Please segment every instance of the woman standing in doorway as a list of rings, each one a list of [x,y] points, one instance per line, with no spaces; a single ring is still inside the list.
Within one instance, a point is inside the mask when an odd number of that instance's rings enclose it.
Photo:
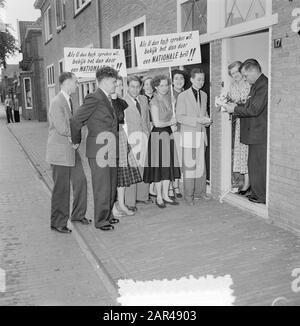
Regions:
[[[233,171],[235,173],[239,173],[244,176],[244,184],[238,193],[242,195],[246,195],[250,188],[250,183],[248,171],[248,146],[240,142],[240,121],[239,117],[236,121],[235,131],[234,146]],[[230,76],[233,80],[231,84],[230,91],[230,97],[235,103],[239,103],[247,101],[251,86],[244,80],[242,75],[239,69],[242,63],[240,61],[236,61],[228,66],[228,72]]]

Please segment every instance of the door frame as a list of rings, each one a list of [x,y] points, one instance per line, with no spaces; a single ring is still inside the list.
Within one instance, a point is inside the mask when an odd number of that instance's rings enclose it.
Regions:
[[[269,72],[268,76],[269,81],[268,86],[269,89],[268,94],[268,128],[267,151],[267,160],[266,193],[266,206],[251,203],[246,199],[231,193],[231,187],[232,159],[231,155],[232,147],[232,129],[231,122],[227,114],[222,114],[221,118],[222,120],[222,134],[221,157],[222,162],[221,179],[221,190],[222,194],[219,201],[225,201],[245,209],[255,214],[264,218],[268,218],[269,198],[269,185],[270,175],[269,171],[270,167],[270,121],[271,99],[271,92],[272,50],[272,27],[264,28],[264,30],[268,30],[269,44],[268,48],[269,68]],[[229,56],[229,44],[230,38],[222,38],[222,79],[224,83],[224,90],[229,89],[230,82],[230,78],[228,75],[227,65]],[[237,36],[248,35],[246,33]]]

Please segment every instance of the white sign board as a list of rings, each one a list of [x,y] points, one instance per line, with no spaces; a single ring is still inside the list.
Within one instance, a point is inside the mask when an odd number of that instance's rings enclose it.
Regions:
[[[95,78],[96,72],[99,69],[105,66],[109,66],[113,68],[119,72],[120,76],[126,77],[127,75],[124,50],[120,49],[110,49],[88,48],[64,48],[65,71],[69,71],[75,74],[79,78]]]
[[[141,37],[137,37],[135,38],[137,54],[138,68],[141,69],[151,69],[176,66],[188,65],[201,63],[201,53],[199,35],[199,31],[193,31],[191,32],[177,33],[173,34],[157,35]]]

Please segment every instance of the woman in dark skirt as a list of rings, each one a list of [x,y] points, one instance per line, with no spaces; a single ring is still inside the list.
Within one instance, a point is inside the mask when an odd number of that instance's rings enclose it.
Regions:
[[[170,82],[168,77],[163,75],[154,77],[153,82],[153,86],[157,92],[150,103],[151,112],[153,127],[149,138],[148,149],[148,154],[143,178],[145,183],[153,183],[154,181],[157,195],[156,203],[159,208],[165,208],[167,204],[174,205],[178,205],[177,201],[170,198],[168,194],[170,182],[172,182],[176,179],[180,179],[181,175],[174,138],[172,131],[171,126],[176,124],[176,120],[173,113],[170,92]]]
[[[122,78],[119,78],[117,82],[117,87],[116,94],[112,96],[112,103],[118,118],[119,126],[119,154],[117,172],[117,180],[118,186],[117,190],[118,194],[118,207],[114,206],[114,214],[117,214],[117,216],[124,215],[131,216],[135,214],[134,212],[129,209],[125,204],[125,188],[133,184],[142,182],[142,178],[140,174],[133,154],[130,147],[124,127],[124,112],[128,105],[126,101],[121,98],[122,94],[123,83]]]

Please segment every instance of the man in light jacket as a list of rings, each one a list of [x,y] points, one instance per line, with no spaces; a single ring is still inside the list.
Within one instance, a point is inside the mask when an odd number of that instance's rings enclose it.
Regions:
[[[77,82],[75,75],[69,72],[63,72],[59,78],[61,90],[51,101],[49,112],[49,131],[46,155],[46,161],[51,164],[53,180],[54,184],[52,193],[51,204],[51,229],[63,233],[71,233],[71,231],[67,226],[70,213],[70,182],[72,183],[73,193],[73,208],[71,218],[71,222],[80,222],[85,225],[92,222],[85,217],[87,206],[87,182],[78,150],[78,146],[73,145],[71,140],[70,119],[73,114],[73,105],[70,95],[76,92]]]

